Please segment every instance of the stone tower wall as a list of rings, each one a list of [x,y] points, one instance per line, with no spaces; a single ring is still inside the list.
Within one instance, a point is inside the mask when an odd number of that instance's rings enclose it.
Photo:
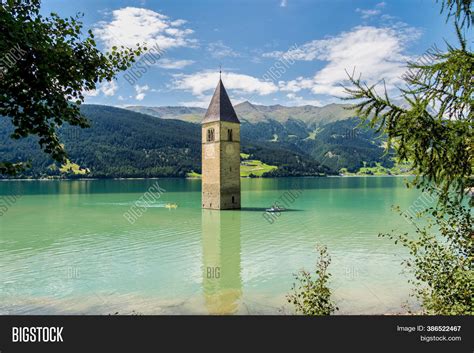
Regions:
[[[240,184],[240,124],[222,121],[217,121],[202,125],[202,207],[213,209],[239,209],[241,205]],[[207,129],[214,128],[214,141],[207,143]],[[228,130],[232,128],[232,141],[228,141]]]

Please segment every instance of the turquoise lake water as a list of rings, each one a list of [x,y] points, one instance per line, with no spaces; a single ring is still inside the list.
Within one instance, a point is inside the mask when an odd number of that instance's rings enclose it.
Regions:
[[[126,314],[288,314],[294,311],[284,298],[290,291],[294,279],[293,274],[302,268],[313,270],[317,257],[314,249],[316,244],[325,244],[332,258],[330,283],[341,314],[378,314],[403,312],[402,306],[409,298],[408,275],[400,264],[407,253],[402,247],[378,236],[379,232],[400,231],[413,231],[413,226],[391,209],[392,204],[407,210],[419,196],[419,191],[405,188],[404,177],[335,177],[317,178],[242,179],[242,211],[213,211],[200,209],[200,180],[184,179],[47,181],[0,181],[0,199],[9,204],[0,217],[0,314]],[[270,219],[264,211],[279,199],[288,210]],[[152,202],[139,200],[148,189],[153,195]]]

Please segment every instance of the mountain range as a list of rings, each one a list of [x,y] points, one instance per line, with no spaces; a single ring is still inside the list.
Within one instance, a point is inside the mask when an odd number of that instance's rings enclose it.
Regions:
[[[200,141],[201,128],[199,124],[206,110],[195,107],[154,107],[134,106],[123,108],[95,105],[83,105],[80,110],[89,120],[92,127],[85,129],[63,125],[59,130],[59,134],[66,147],[71,161],[87,171],[89,177],[183,177],[192,172],[200,173],[201,146]],[[333,104],[323,107],[306,106],[296,107],[285,107],[280,105],[264,106],[245,102],[234,106],[241,122],[241,149],[249,158],[279,168],[270,170],[265,176],[301,176],[337,174],[342,167],[355,172],[361,167],[379,164],[389,168],[393,165],[391,155],[384,153],[384,138],[371,129],[360,126],[360,121],[346,105]],[[38,177],[65,175],[65,171],[38,148],[36,137],[30,137],[19,140],[9,139],[12,129],[9,118],[0,118],[0,160],[13,162],[31,160],[33,166],[21,176],[26,177]]]
[[[272,105],[270,106],[258,105],[245,101],[245,102],[235,105],[234,108],[241,122],[252,123],[257,123],[272,120],[282,123],[292,119],[301,121],[310,126],[317,126],[344,119],[354,116],[351,105],[335,104],[331,104],[321,107],[307,105],[296,107],[288,107],[280,105]],[[195,123],[199,123],[207,110],[203,108],[193,107],[184,107],[180,106],[176,107],[170,106],[157,107],[135,106],[127,106],[126,109],[164,119],[176,119]]]
[[[263,144],[271,143],[273,147],[278,146],[292,151],[301,153],[330,168],[333,173],[337,173],[342,167],[354,172],[364,166],[372,166],[378,163],[389,168],[393,166],[392,155],[384,153],[384,138],[371,129],[362,126],[350,104],[331,104],[321,107],[309,105],[290,107],[279,105],[266,106],[253,104],[247,101],[234,106],[235,110],[241,122],[242,140],[244,146],[257,142]],[[161,119],[173,119],[197,123],[203,119],[206,109],[194,107],[158,107],[128,106],[127,109],[157,117]]]

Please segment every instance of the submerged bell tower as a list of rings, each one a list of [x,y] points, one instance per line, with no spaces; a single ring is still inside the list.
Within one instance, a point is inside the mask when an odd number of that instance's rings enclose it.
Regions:
[[[230,100],[220,77],[219,81],[209,106],[202,123],[202,207],[208,209],[241,209],[240,179],[240,122]]]

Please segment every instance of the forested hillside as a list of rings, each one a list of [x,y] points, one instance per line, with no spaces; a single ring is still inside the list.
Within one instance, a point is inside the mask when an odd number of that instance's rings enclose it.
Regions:
[[[100,178],[107,177],[184,177],[189,172],[194,171],[200,173],[201,148],[200,139],[200,125],[177,120],[168,120],[113,107],[93,105],[84,105],[81,110],[90,121],[91,127],[87,129],[66,126],[60,128],[60,135],[66,146],[71,161],[88,171],[87,176]],[[242,142],[242,152],[250,154],[252,158],[280,167],[273,175],[317,175],[334,172],[316,161],[307,154],[285,144],[276,144],[244,138]],[[28,160],[32,161],[32,167],[19,177],[39,177],[63,175],[59,167],[39,149],[36,139],[31,137],[19,140],[11,140],[9,136],[12,130],[8,119],[2,118],[0,122],[0,159],[14,162]],[[75,177],[69,173],[68,177]]]
[[[297,107],[287,107],[280,105],[265,106],[244,102],[234,106],[241,123],[242,138],[243,146],[258,144],[269,149],[281,149],[304,155],[312,160],[329,167],[333,174],[344,168],[351,172],[355,172],[363,167],[372,167],[378,164],[388,168],[393,166],[393,154],[384,154],[384,139],[371,129],[361,126],[359,119],[354,117],[349,105],[335,104],[319,107],[309,105]],[[133,106],[126,109],[147,113],[162,119],[176,119],[194,122],[200,122],[205,114],[205,109],[188,107],[149,107]],[[264,157],[272,160],[271,153]]]
[[[61,139],[65,144],[73,166],[83,173],[72,173],[56,164],[40,150],[35,138],[10,140],[11,126],[7,118],[0,118],[0,159],[13,162],[30,160],[33,166],[20,177],[46,177],[50,176],[87,177],[184,177],[190,172],[201,173],[200,124],[170,118],[203,113],[199,108],[167,107],[153,110],[162,118],[113,107],[94,105],[84,105],[81,110],[90,121],[91,127],[87,129],[65,126],[59,129]],[[372,130],[359,126],[359,118],[340,119],[326,124],[322,118],[315,124],[313,117],[307,121],[294,118],[271,119],[270,115],[264,120],[252,123],[241,117],[242,152],[250,155],[251,159],[279,167],[263,176],[306,176],[336,174],[343,168],[355,173],[360,167],[380,165],[390,168],[393,164],[391,155],[384,154],[384,140]],[[273,110],[283,111],[285,107],[274,107],[265,113],[269,114]],[[331,108],[342,115],[341,109]],[[262,106],[258,106],[259,111],[266,111]],[[309,110],[301,106],[300,111]]]

